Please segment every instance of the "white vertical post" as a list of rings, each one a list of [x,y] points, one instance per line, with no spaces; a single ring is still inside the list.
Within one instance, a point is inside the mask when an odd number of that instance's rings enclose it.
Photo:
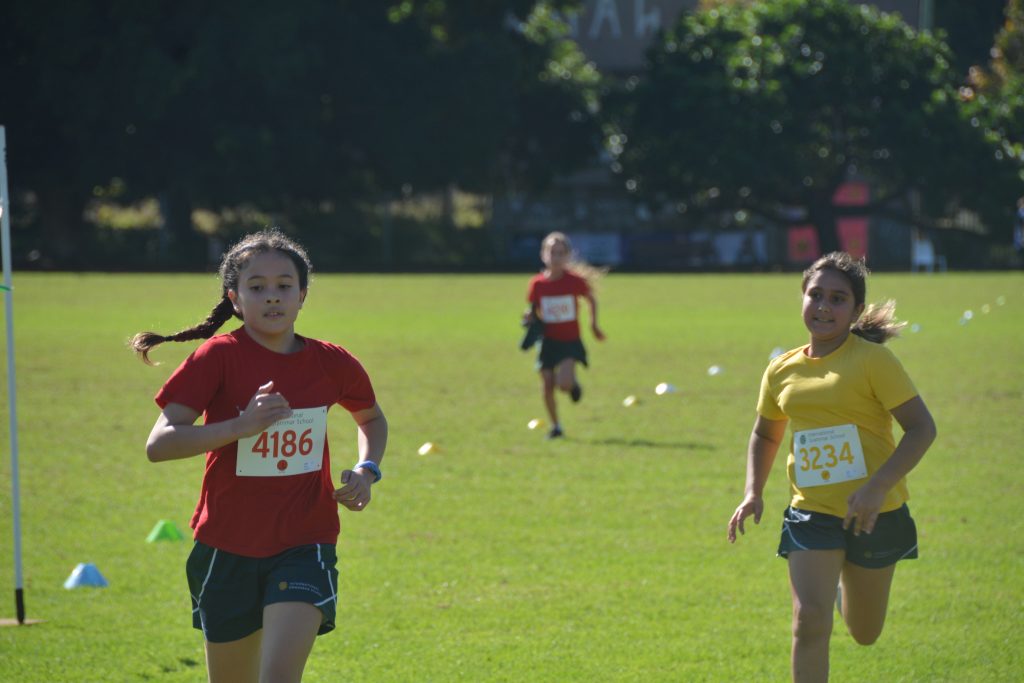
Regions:
[[[5,128],[0,125],[0,245],[2,249],[3,284],[6,319],[9,420],[12,491],[16,616],[19,624],[25,623],[21,545],[20,502],[15,375],[13,321],[13,305],[11,275],[11,252],[10,237],[9,200],[7,176],[7,153]]]

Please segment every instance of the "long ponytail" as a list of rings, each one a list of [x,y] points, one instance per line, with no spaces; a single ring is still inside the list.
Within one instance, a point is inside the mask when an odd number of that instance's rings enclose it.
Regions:
[[[883,344],[890,339],[898,337],[906,322],[898,322],[895,318],[895,300],[890,299],[882,303],[867,305],[861,316],[851,328],[851,332],[871,342]]]

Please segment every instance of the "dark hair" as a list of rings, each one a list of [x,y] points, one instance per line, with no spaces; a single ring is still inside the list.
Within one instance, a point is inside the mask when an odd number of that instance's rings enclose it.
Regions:
[[[855,306],[865,305],[867,276],[870,272],[862,259],[855,259],[847,252],[832,252],[819,258],[803,272],[801,290],[806,291],[808,282],[813,275],[824,270],[832,270],[844,276],[850,284],[854,297]],[[851,328],[851,332],[871,342],[881,343],[898,336],[900,331],[907,323],[895,321],[895,300],[889,300],[883,303],[867,305],[862,314]]]
[[[229,291],[237,291],[240,273],[255,255],[276,251],[283,253],[294,263],[298,272],[300,289],[307,290],[312,266],[304,249],[276,228],[247,235],[234,245],[223,256],[218,272],[222,285],[222,297],[204,321],[190,328],[166,336],[151,332],[139,332],[129,341],[129,345],[146,364],[153,364],[148,357],[149,350],[159,344],[169,341],[183,342],[198,339],[209,339],[226,322],[233,316],[241,318],[228,296]]]

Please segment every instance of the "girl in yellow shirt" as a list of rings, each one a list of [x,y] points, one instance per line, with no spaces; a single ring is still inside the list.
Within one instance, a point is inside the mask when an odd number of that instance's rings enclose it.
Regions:
[[[810,343],[771,360],[762,380],[755,422],[749,442],[745,497],[728,522],[728,539],[734,543],[748,516],[759,524],[764,508],[762,492],[789,422],[793,428],[786,468],[793,494],[785,515],[778,554],[788,560],[793,602],[792,672],[794,681],[824,681],[828,679],[832,604],[836,602],[853,638],[862,645],[874,644],[883,628],[896,561],[917,557],[916,529],[905,501],[909,498],[905,476],[920,460],[937,435],[933,418],[897,359],[882,343],[898,334],[893,302],[865,307],[867,266],[843,252],[834,252],[821,257],[803,273],[802,318],[810,334]],[[905,432],[897,445],[891,432],[893,417]]]

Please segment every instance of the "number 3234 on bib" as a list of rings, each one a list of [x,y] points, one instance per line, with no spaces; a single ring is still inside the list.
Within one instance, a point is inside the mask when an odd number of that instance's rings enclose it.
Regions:
[[[318,471],[322,468],[326,428],[327,406],[294,410],[290,417],[276,422],[266,430],[258,434],[238,440],[236,476],[267,477],[290,476]]]
[[[839,483],[863,478],[867,476],[867,470],[861,444],[856,426],[852,424],[795,432],[793,440],[794,469],[797,487],[806,488]]]

